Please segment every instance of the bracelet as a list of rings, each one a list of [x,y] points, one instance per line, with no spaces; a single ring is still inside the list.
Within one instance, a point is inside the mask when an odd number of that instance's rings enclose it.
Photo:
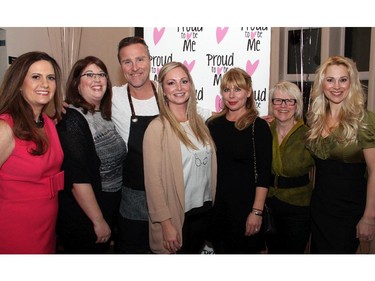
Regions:
[[[366,224],[371,226],[375,226],[375,224],[374,223],[370,223],[365,221],[362,219],[361,220],[362,222]]]
[[[252,210],[259,211],[259,212],[263,212],[263,210],[255,208],[252,208]]]
[[[258,211],[253,209],[254,210],[250,213],[253,213],[258,216],[262,216],[262,211]]]
[[[375,226],[375,219],[373,218],[368,218],[362,217],[360,221],[361,221],[366,224],[371,226]],[[367,220],[369,221],[364,221]]]

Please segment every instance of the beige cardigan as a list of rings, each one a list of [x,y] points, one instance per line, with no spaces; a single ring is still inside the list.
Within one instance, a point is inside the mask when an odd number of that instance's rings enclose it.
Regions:
[[[180,145],[180,141],[173,131],[169,123],[165,121],[165,128],[159,116],[149,124],[144,136],[143,150],[145,185],[149,217],[149,230],[150,248],[155,253],[170,253],[163,247],[163,239],[162,228],[160,222],[171,218],[173,224],[176,228],[182,238],[182,228],[184,221],[185,208],[183,169],[182,164],[182,158]],[[211,191],[213,200],[215,198],[217,175],[216,151],[212,151],[211,179],[212,187]]]

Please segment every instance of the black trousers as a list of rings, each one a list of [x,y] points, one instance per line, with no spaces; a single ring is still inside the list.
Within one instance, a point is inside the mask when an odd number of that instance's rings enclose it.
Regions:
[[[111,239],[114,239],[114,235],[116,232],[116,223],[114,220],[118,212],[118,208],[121,196],[121,191],[116,192],[103,192],[101,195],[101,210],[106,221],[111,228],[112,232],[112,237],[105,243],[96,243],[97,237],[94,230],[92,222],[88,218],[84,221],[77,219],[73,220],[74,214],[59,214],[57,224],[58,244],[59,251],[60,253],[71,254],[107,254],[110,248]]]
[[[118,244],[116,250],[121,254],[150,254],[151,252],[149,245],[149,230],[148,221],[142,221],[126,219],[120,215],[118,217],[118,238],[117,240]]]
[[[182,230],[183,242],[182,248],[176,254],[200,254],[209,236],[211,229],[212,206],[212,202],[205,202],[204,206],[197,208],[191,210],[185,213],[185,218]]]
[[[310,207],[304,207],[291,205],[273,197],[267,199],[267,203],[273,210],[277,232],[275,235],[266,236],[266,244],[268,249],[268,253],[273,254],[304,254],[311,232],[310,228],[311,224],[310,211]]]

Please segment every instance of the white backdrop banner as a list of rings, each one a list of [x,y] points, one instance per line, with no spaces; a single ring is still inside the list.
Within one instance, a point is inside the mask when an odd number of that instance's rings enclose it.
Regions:
[[[208,108],[214,111],[220,111],[221,98],[220,97],[220,82],[223,74],[231,68],[235,67],[239,67],[243,69],[252,77],[254,94],[258,110],[261,116],[268,114],[268,101],[270,62],[270,49],[271,27],[144,27],[144,38],[149,47],[152,58],[151,67],[151,80],[157,80],[160,68],[166,63],[172,61],[179,61],[184,63],[190,71],[196,87],[198,103],[202,107]]]

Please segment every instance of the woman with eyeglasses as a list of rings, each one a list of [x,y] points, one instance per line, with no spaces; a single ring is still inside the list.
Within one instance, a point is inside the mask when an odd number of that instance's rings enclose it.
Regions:
[[[270,91],[270,97],[269,112],[274,118],[270,125],[273,138],[272,151],[272,170],[271,183],[268,194],[267,201],[267,205],[273,210],[277,233],[266,236],[266,241],[268,253],[273,254],[301,254],[305,252],[310,236],[310,200],[313,186],[310,174],[314,165],[314,161],[310,153],[305,147],[305,135],[308,129],[303,120],[303,97],[301,92],[297,85],[287,81],[281,81],[274,86]]]
[[[315,185],[311,201],[312,227],[311,252],[321,254],[351,254],[356,253],[360,241],[368,243],[374,240],[375,232],[375,114],[366,109],[364,92],[355,62],[348,58],[340,56],[334,56],[328,58],[317,70],[315,79],[311,94],[311,102],[307,117],[307,122],[310,128],[307,137],[307,146],[314,156],[316,167]]]
[[[112,89],[106,66],[98,57],[89,56],[76,62],[73,67],[68,78],[66,89],[66,101],[69,105],[61,121],[56,125],[65,156],[63,166],[65,173],[65,189],[59,193],[59,213],[57,225],[57,230],[59,241],[65,253],[79,253],[83,254],[96,253],[104,253],[108,251],[121,196],[122,180],[122,165],[127,152],[125,142],[117,132],[111,118],[111,109]]]

